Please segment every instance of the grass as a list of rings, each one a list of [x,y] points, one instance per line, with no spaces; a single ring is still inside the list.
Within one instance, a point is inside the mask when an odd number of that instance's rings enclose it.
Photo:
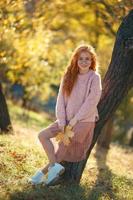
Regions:
[[[8,106],[11,119],[12,123],[13,121],[13,125],[15,124],[19,125],[23,127],[30,128],[30,129],[32,128],[38,130],[41,128],[46,127],[53,119],[54,121],[54,117],[47,113],[39,113],[35,112],[25,109],[13,104],[12,102],[8,100],[7,102]]]
[[[59,185],[50,187],[40,186],[34,187],[27,183],[26,181],[28,177],[33,175],[37,169],[45,165],[48,161],[47,157],[43,150],[41,145],[38,141],[37,137],[37,133],[39,129],[48,125],[51,121],[50,117],[46,114],[38,114],[30,111],[29,118],[29,122],[25,124],[25,120],[20,117],[22,112],[23,112],[21,108],[14,106],[10,103],[10,113],[12,120],[14,130],[14,135],[0,135],[0,200],[69,200],[115,200],[133,200],[133,149],[125,146],[121,146],[116,144],[111,143],[111,147],[107,153],[105,150],[100,150],[95,146],[89,158],[83,174],[79,185],[75,184],[63,185]]]

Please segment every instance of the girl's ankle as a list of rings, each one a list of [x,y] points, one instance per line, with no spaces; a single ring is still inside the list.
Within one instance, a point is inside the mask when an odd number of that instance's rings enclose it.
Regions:
[[[56,163],[50,163],[49,167],[53,167],[55,164]]]

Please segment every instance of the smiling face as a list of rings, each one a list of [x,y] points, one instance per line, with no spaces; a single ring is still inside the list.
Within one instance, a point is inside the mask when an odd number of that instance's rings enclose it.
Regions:
[[[77,64],[78,62],[78,67],[82,69],[85,69],[90,67],[91,65],[91,54],[86,51],[87,52],[83,51],[85,52],[81,52],[79,56],[78,60]]]

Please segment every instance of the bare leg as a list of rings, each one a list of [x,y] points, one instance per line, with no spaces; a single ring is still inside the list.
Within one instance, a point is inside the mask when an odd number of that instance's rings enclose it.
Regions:
[[[56,162],[56,158],[54,152],[54,148],[52,142],[51,143],[50,139],[46,139],[45,137],[45,140],[41,142],[44,149],[48,157],[50,164],[54,164]]]
[[[38,137],[47,155],[49,160],[49,164],[45,167],[43,171],[47,171],[49,165],[54,165],[55,161],[56,163],[55,151],[54,153],[54,148],[53,144],[50,139],[51,138],[53,137],[52,133],[46,129],[39,133]]]

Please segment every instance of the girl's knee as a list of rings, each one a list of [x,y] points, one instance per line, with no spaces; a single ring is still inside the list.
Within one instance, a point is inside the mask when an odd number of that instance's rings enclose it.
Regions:
[[[50,130],[46,129],[43,129],[45,130],[40,131],[38,135],[39,140],[42,141],[43,139],[43,141],[47,139],[50,139],[51,138],[51,134]]]
[[[41,141],[46,139],[46,136],[47,134],[45,130],[43,130],[39,132],[38,135],[38,139]]]

